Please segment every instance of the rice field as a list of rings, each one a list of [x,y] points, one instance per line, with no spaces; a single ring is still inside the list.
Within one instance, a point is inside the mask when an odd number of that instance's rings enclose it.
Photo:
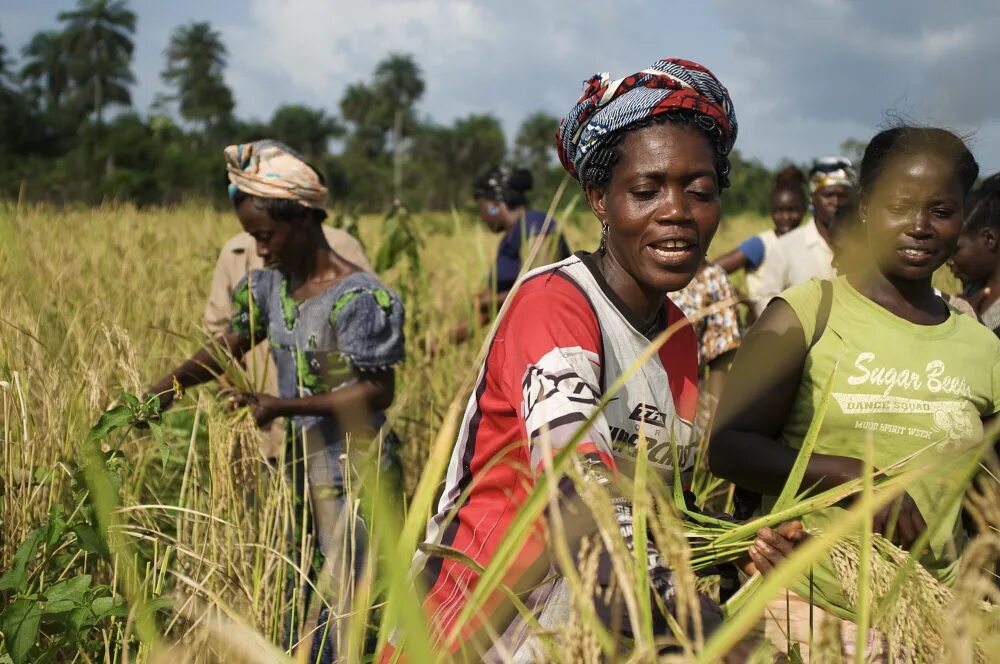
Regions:
[[[307,638],[323,579],[310,572],[316,563],[312,536],[296,526],[299,509],[285,476],[260,458],[253,422],[226,410],[213,385],[189,391],[157,427],[131,427],[143,404],[129,400],[205,340],[199,325],[218,248],[239,229],[233,213],[190,205],[145,211],[119,205],[94,209],[0,208],[0,425],[3,431],[0,473],[0,662],[307,662],[309,652],[296,642]],[[782,504],[785,518],[854,492],[862,496],[843,523],[810,539],[778,574],[756,579],[728,605],[725,626],[706,638],[696,623],[673,634],[670,655],[652,634],[645,568],[624,550],[612,549],[635,637],[622,644],[598,622],[589,601],[594,585],[595,545],[571,562],[577,616],[554,632],[539,631],[546,661],[719,661],[725,654],[772,662],[767,646],[752,638],[766,602],[831,548],[845,591],[858,606],[858,620],[888,634],[893,657],[902,661],[991,661],[1000,653],[1000,598],[991,571],[1000,551],[1000,486],[994,466],[966,501],[981,533],[970,545],[953,588],[943,588],[917,570],[904,553],[860,528],[868,514],[904,489],[912,473],[875,485],[869,480],[806,501],[789,495]],[[402,439],[407,501],[401,514],[376,498],[369,514],[374,552],[351,611],[342,618],[348,644],[345,662],[373,661],[394,628],[404,634],[412,661],[431,661],[440,648],[431,643],[406,573],[443,474],[486,330],[465,346],[446,343],[453,323],[467,319],[499,240],[466,211],[414,215],[407,220],[419,240],[417,257],[403,258],[382,277],[405,298],[408,357],[400,372],[390,421]],[[696,587],[713,593],[713,581],[695,577],[694,568],[738,551],[758,525],[684,524],[671,492],[640,471],[635,486],[637,522],[648,521],[650,533],[677,571],[680,611],[695,615]],[[573,249],[596,247],[599,226],[571,202],[556,209]],[[767,225],[767,219],[743,216],[726,219],[712,249],[718,253]],[[525,514],[514,523],[508,549],[513,552],[549,499],[542,481]],[[385,221],[372,215],[357,220],[361,238],[373,259],[385,240]],[[618,529],[600,493],[580,487],[604,534]],[[506,560],[499,554],[476,591],[480,601],[497,588]],[[817,634],[814,661],[840,661],[831,640]],[[568,458],[559,458],[552,472],[574,472]],[[288,615],[298,615],[301,629],[289,630]],[[701,487],[721,488],[703,477]]]

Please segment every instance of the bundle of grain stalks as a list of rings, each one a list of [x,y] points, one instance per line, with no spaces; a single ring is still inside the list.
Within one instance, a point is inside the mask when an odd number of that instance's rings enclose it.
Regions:
[[[870,543],[869,601],[879,603],[882,609],[874,618],[872,626],[884,636],[888,653],[894,661],[943,661],[948,639],[947,618],[955,608],[956,592],[942,584],[920,565],[914,566],[907,579],[894,594],[894,581],[907,566],[908,554],[880,535],[874,534]],[[830,558],[845,596],[856,607],[863,599],[859,586],[862,542],[859,536],[851,536],[840,540],[830,549]],[[973,607],[985,617],[997,607],[967,596],[966,608]],[[989,660],[983,647],[973,648],[975,661],[984,662]],[[884,601],[891,596],[893,601]]]

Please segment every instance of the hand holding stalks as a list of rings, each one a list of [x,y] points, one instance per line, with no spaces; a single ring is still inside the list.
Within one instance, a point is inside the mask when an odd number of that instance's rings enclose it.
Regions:
[[[801,521],[796,520],[784,523],[773,529],[764,527],[757,531],[757,537],[748,550],[750,561],[742,565],[744,572],[751,575],[758,572],[765,574],[770,573],[779,564],[792,553],[795,547],[809,537],[803,528]]]
[[[234,411],[244,407],[248,408],[256,423],[260,427],[264,427],[280,415],[279,408],[280,399],[263,393],[254,393],[243,392],[234,394],[229,397],[229,407]]]

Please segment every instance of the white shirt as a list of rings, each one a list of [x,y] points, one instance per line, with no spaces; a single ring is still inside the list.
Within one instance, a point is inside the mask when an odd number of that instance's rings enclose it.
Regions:
[[[756,277],[758,298],[755,302],[756,314],[760,314],[773,297],[787,289],[807,281],[812,278],[831,279],[838,276],[833,266],[833,252],[819,232],[814,219],[810,218],[808,222],[778,238],[773,247],[768,249],[769,255],[763,265],[758,269]]]

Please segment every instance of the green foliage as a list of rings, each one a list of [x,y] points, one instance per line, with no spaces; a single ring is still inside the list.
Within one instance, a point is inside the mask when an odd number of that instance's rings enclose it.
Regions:
[[[317,109],[298,104],[285,104],[276,109],[269,123],[269,136],[294,147],[313,163],[321,159],[327,154],[330,139],[342,136],[345,130],[336,119],[328,116],[322,109]]]
[[[420,166],[410,171],[406,184],[406,199],[423,208],[446,209],[453,205],[463,206],[472,200],[471,185],[476,175],[483,170],[502,162],[505,152],[505,138],[499,121],[491,115],[474,114],[457,119],[451,127],[427,124],[419,128],[414,136],[409,162]]]
[[[731,185],[725,192],[722,198],[724,209],[727,213],[748,212],[764,215],[768,214],[772,184],[772,173],[756,159],[745,159],[737,149],[730,154],[731,171],[729,176]]]
[[[231,118],[235,104],[230,90],[223,80],[223,73],[226,62],[226,49],[219,34],[206,22],[193,22],[189,25],[176,28],[172,34],[166,51],[167,67],[161,74],[164,81],[173,86],[176,91],[172,98],[178,102],[180,114],[185,119],[202,124],[206,132],[221,125]]]
[[[559,119],[542,111],[527,115],[513,138],[510,152],[500,121],[490,114],[472,113],[445,125],[419,116],[417,106],[426,88],[420,67],[412,55],[392,52],[378,63],[368,77],[347,86],[339,102],[339,116],[326,109],[291,103],[279,106],[268,122],[234,118],[234,98],[224,79],[228,51],[219,32],[206,22],[193,22],[174,28],[165,51],[162,78],[171,92],[158,95],[149,114],[122,113],[105,122],[106,108],[131,105],[133,38],[137,17],[124,0],[78,0],[75,9],[57,14],[63,29],[38,32],[23,50],[19,88],[0,50],[0,147],[7,158],[0,163],[0,198],[94,205],[106,201],[129,201],[140,205],[171,204],[190,197],[225,206],[226,192],[221,151],[223,145],[273,137],[294,147],[325,175],[333,207],[383,213],[401,202],[413,209],[444,210],[469,208],[471,179],[487,168],[503,162],[531,169],[535,183],[530,199],[539,206],[554,193],[566,175],[555,159],[554,135]],[[723,198],[727,213],[767,211],[771,174],[758,162],[733,154],[732,187]],[[340,154],[330,153],[330,140],[342,139]],[[186,124],[180,127],[167,113],[176,111]]]
[[[93,113],[97,127],[103,126],[103,112],[107,106],[115,104],[131,106],[130,86],[135,82],[130,68],[134,47],[131,37],[135,30],[136,15],[123,0],[78,0],[76,9],[59,13],[58,19],[66,24],[63,40],[70,60],[68,68],[72,84],[70,105],[79,112]]]
[[[96,452],[98,468],[77,467],[74,472],[71,509],[58,504],[49,509],[47,522],[30,532],[15,552],[11,566],[0,578],[0,604],[7,606],[0,615],[0,628],[4,635],[4,649],[14,664],[32,661],[62,661],[78,651],[100,653],[106,645],[101,631],[117,621],[123,623],[129,613],[125,600],[109,584],[98,582],[89,570],[111,562],[111,553],[105,540],[103,521],[87,478],[96,473],[117,497],[123,475],[129,468],[117,452]],[[143,402],[126,393],[124,403],[103,414],[89,434],[87,445],[96,446],[117,431],[135,424],[155,421],[159,414],[158,402],[154,397]],[[92,555],[91,564],[87,565],[87,558],[72,554],[74,550]],[[145,605],[144,612],[155,610],[155,606]],[[101,572],[107,577],[106,567]]]
[[[378,251],[373,267],[377,273],[387,272],[393,268],[399,263],[405,260],[411,273],[419,273],[420,267],[420,258],[419,251],[421,242],[414,228],[410,212],[407,208],[401,205],[395,205],[385,218],[384,227],[384,239]]]

